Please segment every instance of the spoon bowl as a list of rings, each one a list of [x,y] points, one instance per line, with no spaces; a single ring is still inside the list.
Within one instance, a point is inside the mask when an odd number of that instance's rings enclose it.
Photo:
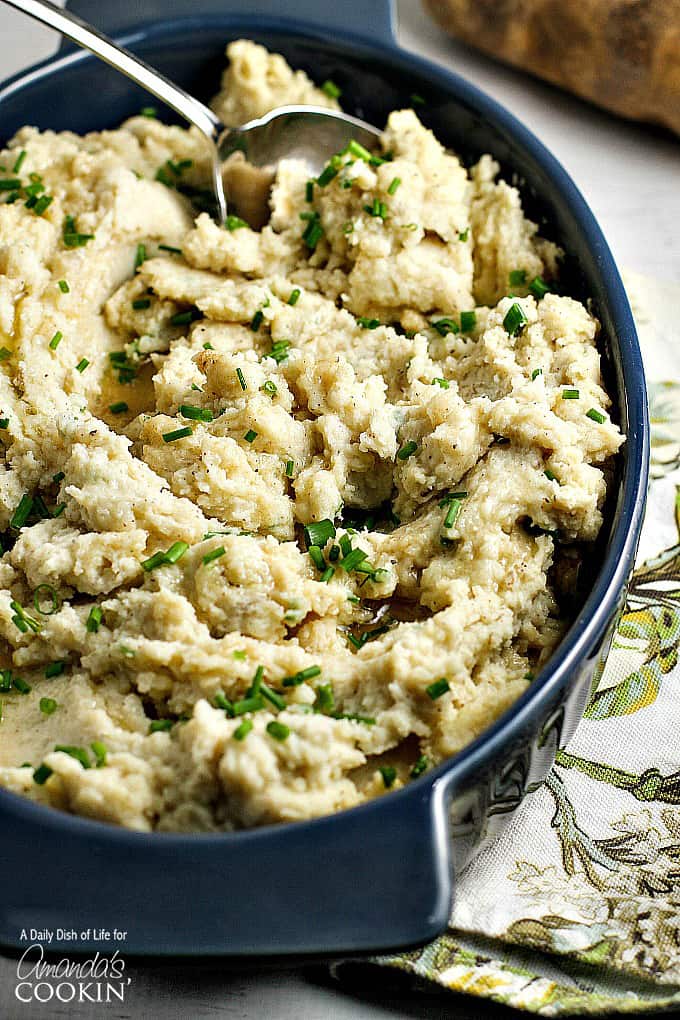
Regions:
[[[77,16],[45,0],[3,0],[8,4],[48,26],[95,55],[151,93],[200,130],[209,144],[211,156],[211,182],[215,200],[214,219],[223,226],[228,214],[228,201],[256,228],[264,222],[263,208],[278,162],[285,157],[304,161],[311,174],[318,173],[330,156],[344,148],[353,139],[365,147],[376,144],[380,137],[379,129],[341,112],[313,106],[285,106],[240,127],[227,128],[209,108],[143,61]],[[224,163],[238,152],[242,153],[241,167],[231,174],[227,172],[225,189]],[[252,170],[243,171],[244,167],[262,168],[262,174]]]

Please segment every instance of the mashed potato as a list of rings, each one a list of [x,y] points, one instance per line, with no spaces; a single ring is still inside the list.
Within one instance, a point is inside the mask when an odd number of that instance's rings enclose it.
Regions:
[[[408,109],[390,114],[378,159],[352,143],[314,182],[296,161],[281,163],[271,194],[271,221],[258,232],[232,216],[223,229],[202,211],[209,173],[201,135],[139,115],[117,129],[86,136],[23,128],[0,155],[0,511],[3,555],[0,561],[0,785],[46,804],[139,830],[220,830],[308,818],[349,807],[408,783],[473,739],[524,690],[561,637],[568,614],[559,604],[560,581],[601,528],[607,464],[623,442],[601,382],[596,321],[581,303],[553,291],[559,252],[524,215],[518,190],[499,180],[489,155],[468,171]],[[249,41],[234,42],[216,109],[228,122],[242,121],[288,101],[336,105],[303,74]]]

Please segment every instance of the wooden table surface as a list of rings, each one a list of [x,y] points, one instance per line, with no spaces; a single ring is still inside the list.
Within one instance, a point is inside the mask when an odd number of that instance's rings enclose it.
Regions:
[[[620,121],[533,79],[499,65],[447,39],[427,20],[417,0],[397,0],[400,44],[455,69],[503,103],[541,138],[568,170],[584,194],[602,226],[620,266],[670,281],[680,282],[680,142],[657,131]],[[124,1005],[21,1005],[15,997],[16,959],[0,956],[0,1016],[5,1020],[31,1020],[35,1017],[90,1018],[102,1014],[114,1020],[169,1018],[244,1020],[438,1020],[512,1017],[521,1015],[480,1001],[444,995],[413,995],[394,983],[371,989],[338,987],[322,969],[236,970],[213,964],[182,964],[129,961],[125,973],[132,978]],[[3,56],[0,75],[4,77],[50,54],[56,47],[55,35],[4,6],[0,10],[0,36]]]

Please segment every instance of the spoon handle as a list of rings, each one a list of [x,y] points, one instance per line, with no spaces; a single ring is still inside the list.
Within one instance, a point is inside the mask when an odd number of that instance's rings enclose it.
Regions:
[[[73,14],[59,8],[46,0],[4,0],[10,5],[54,29],[78,45],[87,49],[151,93],[181,116],[201,130],[210,139],[215,141],[222,128],[221,123],[210,109],[170,81],[143,61]]]

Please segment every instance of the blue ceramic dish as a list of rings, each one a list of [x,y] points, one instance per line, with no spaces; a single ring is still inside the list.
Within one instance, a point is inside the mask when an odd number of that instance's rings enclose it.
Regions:
[[[606,651],[639,539],[647,482],[648,428],[643,368],[631,314],[619,275],[598,225],[571,179],[538,140],[505,110],[455,74],[401,51],[395,42],[389,0],[292,1],[284,6],[279,0],[201,0],[199,17],[190,0],[123,0],[104,6],[97,0],[74,0],[69,6],[125,43],[170,77],[205,99],[216,91],[226,40],[246,35],[277,50],[319,82],[330,77],[342,87],[345,108],[379,125],[416,92],[427,100],[419,112],[441,139],[469,161],[488,151],[501,162],[504,176],[518,179],[528,212],[568,253],[563,280],[568,294],[591,299],[602,326],[602,348],[608,384],[627,442],[620,454],[592,589],[560,647],[527,692],[466,750],[401,791],[337,815],[302,823],[215,836],[140,834],[69,816],[0,790],[3,860],[0,872],[0,943],[19,947],[21,928],[74,929],[76,938],[54,939],[51,949],[100,949],[86,929],[117,928],[128,933],[120,949],[126,953],[236,955],[346,953],[407,946],[435,937],[447,923],[458,869],[548,772],[556,750],[570,738],[580,719],[599,657]],[[87,54],[63,49],[60,55],[7,82],[0,91],[0,137],[7,139],[22,124],[81,131],[115,125],[148,103],[148,96]]]

